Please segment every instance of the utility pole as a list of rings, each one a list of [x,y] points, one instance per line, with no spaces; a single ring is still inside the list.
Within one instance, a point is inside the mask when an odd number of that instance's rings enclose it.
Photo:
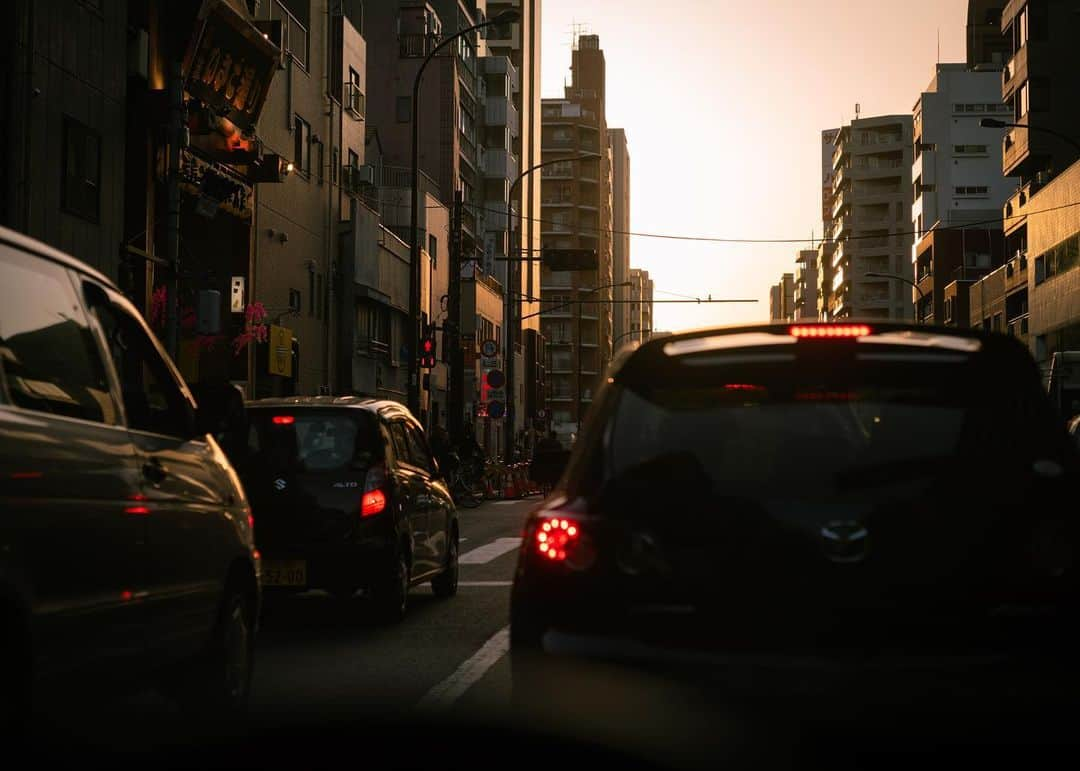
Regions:
[[[575,348],[576,362],[575,394],[577,435],[580,436],[583,422],[582,417],[582,322],[583,313],[582,309],[581,294],[579,290],[575,290],[575,304],[576,338]]]
[[[445,339],[448,343],[449,380],[448,409],[448,429],[453,445],[457,446],[463,437],[464,399],[464,360],[462,342],[461,298],[462,230],[463,196],[459,189],[454,195],[450,223],[448,311],[447,332]]]
[[[181,265],[180,254],[180,211],[181,207],[180,170],[181,147],[185,142],[183,87],[181,65],[177,60],[171,64],[168,90],[170,108],[167,140],[169,151],[167,187],[166,248],[170,274],[167,286],[166,313],[166,345],[169,356],[176,360],[179,353],[179,298]]]

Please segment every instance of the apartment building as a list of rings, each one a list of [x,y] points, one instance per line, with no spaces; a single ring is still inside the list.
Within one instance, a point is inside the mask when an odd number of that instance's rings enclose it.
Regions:
[[[833,273],[829,300],[830,318],[867,318],[911,319],[911,287],[893,276],[912,280],[910,218],[911,203],[912,115],[889,115],[857,119],[839,129],[832,158],[833,184],[833,201],[831,237],[836,243],[832,264]]]
[[[796,268],[794,276],[793,319],[811,321],[818,319],[818,286],[817,267],[818,249],[813,249],[799,251],[796,258]]]
[[[1080,71],[1073,65],[1075,41],[1080,33],[1080,14],[1069,0],[1010,0],[1001,11],[1000,30],[1008,57],[1001,74],[1001,100],[1011,109],[1001,116],[1009,125],[1001,142],[1001,173],[1016,178],[1016,185],[1003,207],[1005,265],[971,286],[970,323],[1008,331],[1024,340],[1043,364],[1058,350],[1075,349],[1080,310],[1075,304],[1074,235],[1077,228],[1070,208],[1053,211],[1053,207],[1076,201],[1076,162],[1080,155],[1076,137],[1080,105],[1074,97],[1080,90]]]
[[[967,9],[966,38],[967,66],[972,69],[982,65],[1001,68],[1009,58],[1009,46],[1001,34],[1001,16],[1007,0],[969,0]]]
[[[612,173],[613,230],[612,237],[613,281],[620,285],[628,281],[630,272],[630,158],[625,129],[613,128],[608,131]],[[617,341],[616,348],[631,338],[629,291],[628,286],[616,286],[613,290],[614,305],[612,309],[613,319],[613,340]]]
[[[563,439],[578,431],[612,353],[613,329],[612,305],[614,276],[612,232],[613,212],[612,172],[605,114],[605,62],[598,36],[585,34],[576,41],[572,55],[572,79],[563,99],[542,100],[542,148],[544,161],[557,161],[543,168],[542,248],[591,250],[596,256],[596,268],[564,271],[542,270],[541,289],[543,299],[542,334],[550,344],[548,402],[552,427]],[[582,158],[583,153],[600,156]]]
[[[945,317],[945,286],[960,280],[953,292],[960,292],[972,281],[1001,265],[1003,248],[1002,230],[997,221],[1001,207],[1016,187],[1016,179],[1002,177],[998,149],[1004,130],[982,127],[980,119],[1005,117],[1011,108],[1000,101],[1001,67],[938,63],[933,78],[913,108],[913,148],[911,229],[916,232],[912,258],[918,290],[916,319],[924,323],[941,323]],[[946,315],[955,323],[967,317],[950,312]]]
[[[795,275],[791,273],[784,273],[778,283],[770,288],[769,307],[770,321],[789,321],[794,320],[796,311],[795,294]]]
[[[817,303],[816,315],[819,320],[828,320],[830,313],[830,300],[833,271],[832,261],[835,250],[835,243],[831,237],[833,225],[833,206],[835,198],[833,188],[833,158],[836,140],[840,132],[839,128],[822,130],[820,138],[821,170],[822,241],[818,244],[816,259]]]

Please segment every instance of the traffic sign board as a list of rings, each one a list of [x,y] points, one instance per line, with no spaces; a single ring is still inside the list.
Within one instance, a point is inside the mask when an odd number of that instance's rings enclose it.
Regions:
[[[486,357],[493,357],[497,355],[498,351],[497,341],[490,339],[483,341],[481,348],[481,353]]]
[[[537,417],[541,419],[545,418],[546,416],[546,412],[545,410],[541,408],[541,409],[537,410]]]
[[[506,383],[506,376],[501,370],[493,369],[486,374],[486,382],[490,389],[502,389]]]
[[[497,357],[483,357],[481,360],[481,366],[485,369],[491,370],[492,369],[497,369],[500,365],[500,359]]]
[[[489,417],[494,418],[502,418],[505,413],[505,404],[501,401],[493,401],[488,404],[487,412]]]
[[[489,388],[484,396],[485,396],[488,403],[492,403],[498,401],[504,401],[506,395],[504,389]]]

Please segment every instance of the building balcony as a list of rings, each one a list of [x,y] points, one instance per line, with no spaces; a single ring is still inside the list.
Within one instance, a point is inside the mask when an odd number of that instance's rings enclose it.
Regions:
[[[488,96],[485,109],[485,119],[488,126],[506,126],[510,131],[511,137],[519,137],[520,130],[519,114],[514,104],[504,96]]]
[[[493,75],[498,75],[502,74],[509,75],[511,86],[512,93],[520,93],[521,89],[521,83],[520,72],[507,56],[493,56],[485,59],[485,73]],[[488,45],[492,47],[498,44],[495,40],[489,40]]]
[[[1020,48],[1004,66],[1002,70],[1002,101],[1006,102],[1010,101],[1016,89],[1029,79],[1029,56],[1034,42],[1030,40]]]
[[[486,179],[507,179],[512,180],[516,178],[519,172],[519,162],[515,155],[503,149],[484,149],[481,161],[481,170]]]
[[[1026,225],[1026,216],[1030,199],[1042,188],[1042,180],[1033,179],[1020,188],[1008,198],[1003,208],[1005,234],[1009,235]]]

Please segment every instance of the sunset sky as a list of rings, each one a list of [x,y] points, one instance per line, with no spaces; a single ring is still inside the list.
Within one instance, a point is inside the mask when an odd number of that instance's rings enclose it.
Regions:
[[[909,112],[932,77],[940,31],[941,62],[964,61],[966,0],[753,0],[543,0],[543,96],[561,97],[564,82],[569,82],[570,46],[575,22],[588,34],[598,34],[607,61],[607,117],[609,126],[626,128],[631,156],[631,230],[640,232],[732,238],[807,238],[820,235],[820,131],[851,120],[858,102],[864,116]],[[759,300],[755,305],[656,305],[658,330],[765,320],[768,315],[768,287],[793,268],[795,252],[807,244],[755,244],[688,243],[636,237],[631,240],[631,263],[648,270],[656,283],[656,299],[679,299],[668,293]]]

